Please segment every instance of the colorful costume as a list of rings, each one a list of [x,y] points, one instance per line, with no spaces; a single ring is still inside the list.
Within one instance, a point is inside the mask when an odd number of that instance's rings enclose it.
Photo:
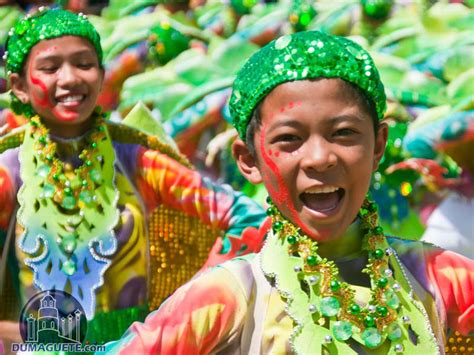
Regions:
[[[202,353],[249,354],[268,353],[329,354],[442,353],[447,327],[466,334],[474,330],[473,261],[426,244],[386,237],[378,222],[377,206],[366,199],[357,217],[340,240],[362,240],[360,249],[338,260],[329,260],[318,255],[318,242],[306,235],[301,226],[294,224],[276,208],[278,204],[290,203],[281,192],[270,191],[271,199],[280,199],[277,204],[268,199],[267,215],[271,217],[259,231],[267,236],[263,250],[258,254],[233,260],[202,275],[181,288],[142,324],[135,323],[120,341],[106,345],[108,351],[118,353]],[[257,105],[277,85],[295,80],[307,80],[321,77],[344,79],[359,87],[373,104],[378,118],[383,118],[385,107],[385,94],[376,69],[368,53],[358,45],[345,38],[335,37],[318,32],[303,32],[277,39],[252,56],[237,76],[230,103],[234,124],[242,140],[246,138],[248,124]]]
[[[106,345],[109,352],[124,354],[132,353],[187,354],[225,353],[230,354],[289,353],[295,344],[292,340],[294,329],[293,315],[288,312],[287,305],[274,278],[269,278],[262,263],[269,258],[276,258],[275,254],[270,254],[269,244],[275,239],[272,235],[261,253],[233,260],[204,274],[178,290],[169,301],[165,302],[160,309],[147,317],[145,324],[134,324],[119,342]],[[401,282],[406,277],[418,300],[422,303],[427,314],[421,326],[433,331],[437,339],[439,349],[443,349],[446,327],[466,332],[473,329],[474,278],[472,272],[474,266],[472,261],[447,251],[419,242],[388,238],[390,249],[394,251],[391,261],[396,266],[393,279]],[[322,346],[331,354],[331,341],[325,341],[325,335],[308,342],[303,354],[313,354],[324,353]],[[345,349],[343,354],[348,354],[357,349],[373,354],[395,353],[396,348],[391,349],[388,340],[375,350],[351,342],[352,349]],[[365,257],[357,257],[336,262],[341,274],[350,276],[350,270],[366,263]],[[367,283],[355,287],[357,304],[364,307],[369,292]],[[398,292],[389,294],[391,302],[397,302]],[[341,336],[348,328],[339,327],[335,332]],[[394,327],[389,336],[397,338],[398,328]],[[426,354],[436,353],[436,349],[424,349]],[[335,335],[328,330],[326,334],[335,339]],[[302,262],[301,258],[293,258],[294,263]],[[312,277],[304,273],[306,281]],[[309,313],[309,308],[301,311]],[[406,350],[407,355],[413,353]]]
[[[88,341],[103,342],[118,337],[132,321],[141,319],[149,308],[156,308],[174,289],[194,275],[201,267],[217,237],[224,232],[224,250],[219,250],[219,262],[225,254],[252,252],[239,238],[247,226],[257,227],[263,219],[263,211],[248,198],[226,186],[216,185],[192,169],[186,159],[155,137],[122,125],[107,123],[97,110],[91,118],[93,126],[84,136],[68,139],[52,136],[32,108],[16,99],[16,109],[31,116],[29,124],[1,138],[0,147],[0,242],[2,246],[2,272],[8,261],[8,271],[1,278],[3,285],[1,319],[18,320],[20,308],[30,297],[41,290],[59,289],[69,292],[81,303],[89,320]],[[18,23],[10,34],[7,57],[7,69],[18,73],[28,52],[40,40],[70,35],[84,37],[94,45],[100,62],[101,52],[98,35],[85,16],[54,9],[41,12]],[[34,28],[43,28],[40,35]]]

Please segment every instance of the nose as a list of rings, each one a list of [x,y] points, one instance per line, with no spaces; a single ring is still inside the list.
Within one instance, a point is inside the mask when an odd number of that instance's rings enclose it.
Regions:
[[[80,82],[80,79],[76,72],[75,67],[67,63],[65,63],[61,68],[61,72],[59,73],[58,80],[58,85],[64,87],[74,86]]]
[[[302,167],[304,170],[322,172],[332,168],[336,166],[338,161],[337,155],[334,151],[331,143],[323,138],[319,138],[312,141],[308,141],[308,143],[304,152],[304,156],[301,162]]]

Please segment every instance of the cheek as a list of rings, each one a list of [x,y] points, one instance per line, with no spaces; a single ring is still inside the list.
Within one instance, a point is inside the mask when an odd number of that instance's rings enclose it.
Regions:
[[[52,83],[51,82],[51,78],[44,78],[36,72],[32,71],[29,71],[29,76],[30,96],[33,106],[41,108],[45,108],[52,107],[52,104],[50,100],[48,91],[51,90]]]

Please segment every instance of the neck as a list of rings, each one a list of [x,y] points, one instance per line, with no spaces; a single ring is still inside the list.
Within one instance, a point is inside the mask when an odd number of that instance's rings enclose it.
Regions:
[[[318,243],[318,254],[322,257],[332,260],[344,259],[353,256],[360,254],[362,247],[362,242],[363,236],[360,229],[360,223],[357,218],[349,227],[343,235],[339,238],[335,240],[329,242],[323,243]]]
[[[93,124],[93,120],[91,116],[90,118],[83,122],[79,124],[73,125],[69,125],[50,123],[45,124],[49,130],[50,134],[56,137],[65,138],[73,138],[82,136],[91,129]]]

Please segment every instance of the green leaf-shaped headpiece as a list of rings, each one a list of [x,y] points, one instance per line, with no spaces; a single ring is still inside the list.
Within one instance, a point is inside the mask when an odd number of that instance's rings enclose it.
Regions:
[[[247,126],[255,108],[275,87],[285,82],[319,78],[341,78],[359,87],[374,104],[379,119],[382,119],[386,108],[386,98],[383,85],[378,72],[371,57],[365,49],[347,38],[329,35],[318,31],[306,31],[280,37],[268,44],[252,55],[239,72],[234,82],[233,89],[229,105],[234,125],[240,136],[245,142]]]

